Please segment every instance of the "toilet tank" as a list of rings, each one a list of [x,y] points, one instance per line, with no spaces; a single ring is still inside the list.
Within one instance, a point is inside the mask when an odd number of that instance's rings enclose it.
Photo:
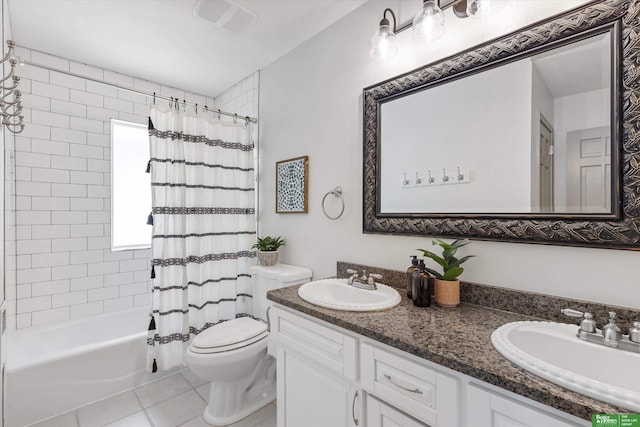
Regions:
[[[252,266],[250,269],[252,277],[253,316],[267,322],[267,309],[271,304],[266,295],[269,290],[301,284],[308,282],[312,276],[312,271],[306,268],[282,264],[277,264],[273,266]]]

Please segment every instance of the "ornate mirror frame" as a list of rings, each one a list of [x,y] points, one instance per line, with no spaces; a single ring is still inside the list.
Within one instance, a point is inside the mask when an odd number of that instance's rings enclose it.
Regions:
[[[533,25],[445,59],[364,89],[363,94],[363,233],[464,237],[476,239],[640,250],[640,1],[618,0],[599,0]],[[613,45],[619,48],[614,54],[614,79],[611,86],[618,89],[613,111],[617,118],[613,122],[618,141],[613,147],[612,155],[617,161],[617,169],[612,170],[613,194],[617,205],[612,206],[612,214],[529,214],[525,217],[521,214],[389,214],[380,212],[379,106],[382,101],[421,89],[428,86],[480,71],[514,59],[588,34],[601,32],[603,27],[613,28],[612,36],[619,38]]]

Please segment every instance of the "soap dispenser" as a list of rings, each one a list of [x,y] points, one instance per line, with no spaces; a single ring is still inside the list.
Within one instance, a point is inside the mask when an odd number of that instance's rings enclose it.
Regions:
[[[417,261],[419,262],[418,263],[415,270],[414,270],[412,274],[411,285],[411,297],[412,301],[413,299],[416,294],[418,286],[418,282],[419,282],[421,276],[421,272],[424,268],[425,267],[424,260],[422,259]]]
[[[426,270],[424,260],[420,260],[418,266],[419,272],[412,277],[414,277],[412,291],[413,302],[415,306],[422,307],[429,307],[431,304],[431,298],[433,287],[433,279]]]
[[[418,263],[417,256],[414,255],[410,257],[412,258],[411,262],[411,266],[407,269],[406,277],[407,297],[412,300],[413,273],[419,270],[418,267]]]

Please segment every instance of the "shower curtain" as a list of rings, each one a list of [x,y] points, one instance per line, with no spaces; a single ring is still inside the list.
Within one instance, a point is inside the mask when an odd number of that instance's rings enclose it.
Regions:
[[[255,240],[255,204],[253,153],[249,127],[243,123],[221,121],[154,106],[149,116],[150,164],[152,195],[152,266],[151,275],[153,282],[147,358],[149,371],[166,370],[182,364],[184,352],[191,338],[210,326],[219,322],[251,314],[250,258],[256,255],[250,249]]]

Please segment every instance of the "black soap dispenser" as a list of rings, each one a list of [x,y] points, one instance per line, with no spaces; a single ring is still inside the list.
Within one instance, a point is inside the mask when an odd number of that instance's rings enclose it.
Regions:
[[[411,299],[413,300],[415,297],[417,290],[419,281],[421,276],[421,272],[424,268],[425,267],[424,260],[422,259],[417,261],[419,262],[418,263],[415,270],[413,272],[411,278]]]
[[[428,307],[431,305],[433,285],[434,281],[427,271],[423,260],[420,260],[418,267],[420,271],[414,277],[412,291],[413,304],[418,307]]]
[[[417,256],[414,255],[410,257],[412,258],[411,262],[411,266],[407,269],[406,276],[407,297],[412,300],[412,294],[413,296],[412,290],[413,284],[413,273],[419,270],[418,267],[418,263]]]

